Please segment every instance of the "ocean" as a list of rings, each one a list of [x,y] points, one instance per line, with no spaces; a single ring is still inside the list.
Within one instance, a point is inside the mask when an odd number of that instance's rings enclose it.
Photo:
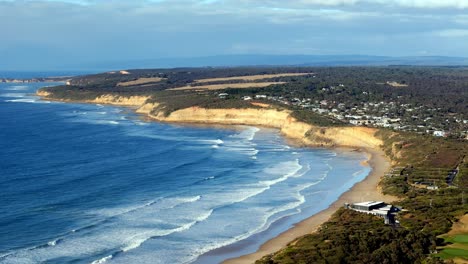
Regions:
[[[227,258],[254,252],[262,243],[286,230],[296,223],[326,208],[342,194],[368,175],[371,169],[359,163],[367,158],[364,153],[346,150],[303,148],[289,145],[277,130],[244,126],[214,127],[167,124],[146,121],[129,109],[102,105],[58,103],[41,100],[33,94],[39,88],[54,83],[16,84],[0,84],[0,263],[192,263],[208,252],[229,245],[237,245],[226,254],[203,258],[203,263],[217,263]]]

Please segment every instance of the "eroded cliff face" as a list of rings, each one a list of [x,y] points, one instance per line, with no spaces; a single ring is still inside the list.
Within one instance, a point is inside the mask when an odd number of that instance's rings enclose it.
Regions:
[[[247,125],[262,126],[278,128],[286,137],[297,140],[305,145],[322,146],[343,146],[373,148],[379,148],[383,142],[375,137],[376,129],[360,127],[317,127],[297,120],[291,116],[291,112],[286,110],[268,109],[208,109],[196,107],[192,107],[173,112],[166,117],[162,112],[149,114],[150,117],[160,121],[169,122],[188,122],[205,123],[228,124]]]
[[[91,100],[85,101],[90,103],[109,104],[115,105],[126,106],[139,107],[145,104],[146,102],[150,97],[148,96],[133,96],[127,97],[115,95],[107,94],[108,95],[103,95],[98,97],[93,100]]]
[[[374,135],[378,129],[359,127],[317,127],[297,120],[291,116],[291,111],[271,108],[224,109],[209,109],[197,107],[192,107],[175,111],[166,116],[163,111],[158,111],[159,103],[146,103],[150,96],[135,96],[125,97],[117,95],[106,94],[85,102],[91,103],[108,104],[123,106],[137,107],[137,112],[146,115],[155,120],[166,122],[200,123],[211,124],[242,125],[262,126],[276,128],[280,130],[282,134],[305,145],[314,146],[340,146],[374,148],[379,148],[384,143]],[[52,96],[49,92],[43,91],[38,91],[37,95],[49,98]]]
[[[145,104],[150,97],[148,96],[131,96],[127,97],[118,95],[106,94],[95,98],[95,99],[91,100],[87,100],[81,101],[86,103],[105,104],[134,107],[140,107]],[[42,90],[38,90],[35,94],[46,99],[64,101],[73,101],[71,100],[54,98],[54,95],[50,92]]]
[[[151,112],[159,106],[159,104],[157,103],[144,103],[144,104],[139,106],[139,108],[135,111],[138,113],[143,114],[150,115]]]
[[[46,91],[40,90],[39,90],[35,93],[39,96],[44,97],[52,96],[50,95],[52,94]]]

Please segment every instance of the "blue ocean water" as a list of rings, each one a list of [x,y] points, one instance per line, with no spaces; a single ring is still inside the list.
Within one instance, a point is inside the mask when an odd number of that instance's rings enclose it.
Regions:
[[[144,121],[128,109],[100,105],[70,104],[42,101],[32,94],[40,87],[54,84],[40,83],[36,84],[0,84],[0,263],[190,263],[209,251],[235,243],[240,243],[238,251],[230,252],[229,257],[254,251],[265,241],[299,221],[327,207],[354,184],[365,178],[371,169],[360,165],[365,155],[359,152],[290,147],[277,131],[252,127],[202,127],[164,124]],[[242,242],[260,233],[265,234],[242,246]],[[205,263],[217,263],[220,259],[205,259]]]

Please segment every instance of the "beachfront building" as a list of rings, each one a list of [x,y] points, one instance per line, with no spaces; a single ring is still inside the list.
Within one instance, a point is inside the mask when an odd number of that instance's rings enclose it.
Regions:
[[[398,209],[392,205],[387,204],[381,201],[366,201],[368,202],[363,202],[350,204],[346,203],[345,206],[346,209],[350,209],[358,212],[375,215],[384,218],[385,225],[386,224],[391,224],[395,223],[394,219],[394,215],[393,213],[398,211]]]

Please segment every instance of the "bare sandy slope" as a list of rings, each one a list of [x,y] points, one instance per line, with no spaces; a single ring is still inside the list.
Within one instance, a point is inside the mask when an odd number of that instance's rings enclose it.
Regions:
[[[451,230],[447,233],[448,235],[467,234],[468,234],[468,214],[466,214],[460,218],[458,222],[454,223]]]
[[[221,78],[211,78],[195,80],[195,82],[200,83],[215,82],[230,81],[243,80],[248,81],[252,81],[266,79],[281,77],[287,77],[302,76],[311,74],[313,73],[284,73],[282,74],[270,74],[258,75],[244,76],[240,76]]]

